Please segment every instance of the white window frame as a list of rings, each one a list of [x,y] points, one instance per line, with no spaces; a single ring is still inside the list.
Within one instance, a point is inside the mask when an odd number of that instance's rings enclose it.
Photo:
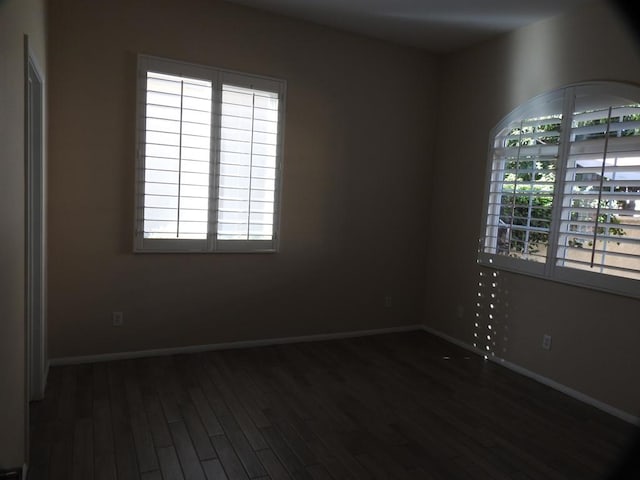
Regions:
[[[137,108],[136,163],[135,186],[134,243],[134,253],[273,253],[279,250],[282,183],[282,175],[286,89],[286,81],[270,77],[245,73],[145,55],[139,55],[137,74]],[[210,152],[208,228],[206,239],[188,239],[144,238],[145,183],[146,99],[147,72],[189,77],[187,78],[210,81],[212,85]],[[218,193],[220,172],[220,111],[222,88],[224,84],[278,93],[278,121],[275,160],[276,164],[272,240],[254,239],[233,240],[217,238]]]
[[[556,255],[559,249],[560,226],[565,194],[565,185],[570,183],[567,177],[567,167],[571,145],[569,139],[573,117],[575,97],[577,93],[591,92],[595,94],[604,94],[619,95],[640,104],[640,87],[624,83],[614,82],[589,82],[571,85],[538,96],[519,106],[499,122],[492,130],[489,136],[489,149],[486,169],[485,192],[482,214],[481,232],[478,251],[478,263],[486,266],[554,281],[636,298],[640,298],[640,280],[622,277],[609,274],[573,268],[561,265]],[[491,190],[491,182],[497,180],[494,165],[494,153],[496,149],[496,139],[500,137],[505,129],[515,121],[535,117],[537,111],[545,112],[545,105],[551,102],[561,102],[562,106],[561,134],[557,158],[552,217],[549,232],[548,250],[545,262],[536,262],[497,253],[497,246],[488,248],[492,236],[497,238],[495,226],[489,220],[490,215],[496,216],[496,211],[490,211],[494,194]]]

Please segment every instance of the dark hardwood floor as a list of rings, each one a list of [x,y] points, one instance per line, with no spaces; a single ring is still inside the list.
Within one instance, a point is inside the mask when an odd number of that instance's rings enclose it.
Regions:
[[[32,426],[29,480],[98,480],[331,479],[399,479],[452,480],[475,479],[605,479],[638,431],[628,424],[425,333],[417,332],[348,339],[51,368],[45,399],[31,405]]]

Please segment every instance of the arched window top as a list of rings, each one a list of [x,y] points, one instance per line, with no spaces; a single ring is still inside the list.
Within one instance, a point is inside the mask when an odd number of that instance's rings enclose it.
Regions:
[[[479,257],[481,263],[552,279],[640,297],[640,87],[616,82],[593,82],[568,86],[538,96],[519,106],[498,123],[491,133],[486,203]]]

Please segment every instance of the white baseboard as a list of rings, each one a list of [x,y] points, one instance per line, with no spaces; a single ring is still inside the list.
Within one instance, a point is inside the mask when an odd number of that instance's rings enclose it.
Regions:
[[[376,329],[301,336],[276,338],[211,344],[133,351],[93,355],[55,358],[50,359],[49,364],[55,366],[82,364],[118,360],[192,353],[219,350],[246,348],[275,345],[351,338],[383,334],[423,330],[423,325],[409,325],[406,326]]]
[[[482,356],[488,360],[505,367],[519,374],[523,375],[563,393],[586,404],[590,405],[634,425],[640,426],[640,417],[619,409],[571,388],[556,381],[501,358],[496,356],[487,356],[484,351],[439,331],[427,326],[423,326],[423,330],[429,333],[478,355]]]
[[[49,366],[57,366],[92,363],[128,359],[194,353],[217,350],[234,349],[307,342],[341,339],[383,334],[414,331],[424,331],[478,355],[482,356],[495,363],[550,387],[584,403],[592,406],[632,424],[640,426],[640,417],[634,415],[619,409],[518,365],[496,356],[486,356],[485,352],[449,335],[424,325],[409,325],[407,326],[312,335],[210,344],[112,353],[95,355],[54,358],[48,362],[47,371]]]

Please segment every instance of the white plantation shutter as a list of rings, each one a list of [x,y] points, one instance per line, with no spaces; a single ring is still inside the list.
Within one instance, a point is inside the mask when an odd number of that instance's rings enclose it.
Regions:
[[[211,125],[211,82],[147,71],[144,159],[144,213],[143,232],[145,238],[178,239],[207,239],[208,226]]]
[[[272,240],[276,194],[276,186],[278,134],[277,136],[279,101],[277,93],[223,84],[222,89],[220,161],[218,219],[217,239],[222,240]]]
[[[618,99],[618,103],[602,108],[589,109],[574,112],[570,138],[570,149],[567,164],[557,257],[557,265],[623,277],[640,279],[640,104],[624,104],[625,99]]]
[[[141,56],[139,62],[140,75],[136,231],[136,251],[200,252],[215,251],[276,251],[283,114],[284,81],[231,72],[150,57]]]
[[[493,130],[488,173],[486,207],[478,259],[479,263],[632,296],[640,297],[640,162],[640,88],[619,84],[602,82],[569,87],[537,97],[510,114]]]
[[[495,139],[492,173],[489,186],[490,193],[484,250],[495,254],[499,253],[526,260],[545,263],[551,218],[548,213],[552,209],[559,145],[560,115],[528,119],[509,123]]]

